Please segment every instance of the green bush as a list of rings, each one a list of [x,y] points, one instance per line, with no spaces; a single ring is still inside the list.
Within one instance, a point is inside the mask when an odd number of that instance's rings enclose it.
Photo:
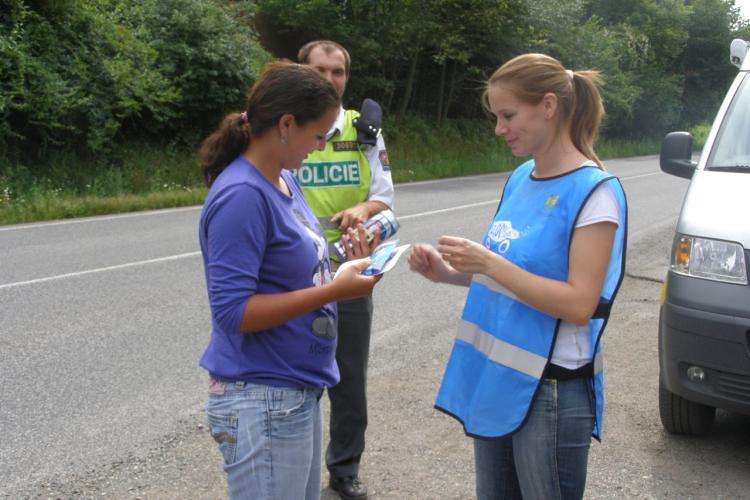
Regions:
[[[34,172],[44,176],[40,161],[59,151],[72,152],[82,157],[113,152],[113,144],[127,140],[147,138],[151,142],[195,141],[218,121],[225,111],[241,105],[245,92],[268,57],[255,41],[253,32],[238,3],[226,4],[217,0],[51,0],[44,2],[23,2],[19,0],[5,0],[9,7],[0,17],[0,158],[12,163],[27,163]]]
[[[693,148],[702,148],[705,143],[711,128],[711,123],[702,123],[694,126],[690,128],[690,132],[693,137]]]
[[[149,132],[194,143],[216,124],[223,114],[242,105],[246,92],[264,65],[270,58],[256,42],[254,32],[239,5],[207,0],[99,0],[111,10],[111,16],[118,24],[126,27],[140,39],[148,41],[149,47],[155,54],[153,65],[164,79],[170,82],[174,95],[167,112],[141,119],[137,125]]]
[[[168,100],[174,95],[168,84],[153,67],[154,53],[148,46],[106,19],[93,3],[69,1],[52,3],[55,8],[40,8],[36,11],[22,3],[11,20],[0,25],[0,44],[10,77],[2,79],[0,91],[3,101],[4,129],[0,130],[0,145],[10,158],[21,160],[36,160],[44,158],[52,150],[70,150],[82,153],[106,152],[124,122],[145,111],[160,112],[154,104]]]
[[[408,115],[398,124],[391,120],[387,120],[384,128],[394,181],[401,182],[502,171],[510,169],[521,162],[514,158],[503,141],[494,136],[492,121],[486,120],[448,120],[442,128],[436,128],[425,119],[414,115]]]

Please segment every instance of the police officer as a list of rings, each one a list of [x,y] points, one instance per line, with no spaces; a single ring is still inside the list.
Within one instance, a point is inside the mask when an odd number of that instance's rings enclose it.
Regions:
[[[358,111],[341,108],[337,119],[328,134],[326,149],[311,153],[296,174],[308,202],[326,231],[333,267],[337,265],[332,245],[345,232],[380,212],[392,207],[394,191],[386,149],[379,131],[380,109],[369,100],[369,108],[363,107],[361,116]],[[367,489],[358,476],[359,462],[365,446],[365,432],[367,424],[366,379],[373,307],[371,296],[359,299],[338,302],[338,340],[336,358],[341,373],[341,382],[328,390],[330,402],[330,441],[326,453],[326,462],[330,475],[330,487],[344,499],[367,499]],[[350,74],[350,55],[344,47],[334,41],[319,40],[310,42],[301,48],[297,60],[316,69],[332,83],[342,97]]]

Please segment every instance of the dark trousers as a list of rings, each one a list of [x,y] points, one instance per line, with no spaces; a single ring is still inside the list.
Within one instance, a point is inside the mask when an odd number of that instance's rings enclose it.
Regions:
[[[330,440],[326,453],[326,464],[331,475],[341,477],[357,475],[361,456],[364,450],[367,419],[366,379],[369,351],[373,306],[371,297],[338,302],[338,335],[336,357],[341,376],[341,382],[328,390],[330,402]]]

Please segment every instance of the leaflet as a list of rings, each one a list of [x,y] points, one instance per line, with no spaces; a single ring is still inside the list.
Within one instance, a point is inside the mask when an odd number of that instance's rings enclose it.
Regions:
[[[394,240],[380,244],[368,259],[372,260],[370,265],[360,273],[367,276],[374,276],[382,274],[392,269],[396,265],[401,255],[411,246],[408,244],[398,246],[399,240]],[[347,261],[340,266],[333,279],[337,277],[340,271],[363,260],[364,259],[355,259],[357,260]]]

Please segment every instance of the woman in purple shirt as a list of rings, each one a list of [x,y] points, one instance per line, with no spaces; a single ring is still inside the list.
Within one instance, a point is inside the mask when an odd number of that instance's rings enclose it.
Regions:
[[[359,274],[367,262],[344,271],[332,281],[325,237],[289,169],[298,168],[311,150],[324,148],[326,135],[341,106],[335,88],[314,70],[305,66],[279,62],[270,64],[249,92],[245,112],[227,115],[217,130],[205,140],[200,151],[201,165],[209,189],[200,218],[199,233],[212,319],[211,339],[200,363],[211,374],[207,410],[210,430],[223,455],[231,499],[320,498],[321,421],[319,401],[323,388],[337,384],[339,375],[335,360],[336,330],[335,301],[369,295],[378,279]],[[357,239],[353,234],[344,235],[351,258],[370,255],[362,227]]]

